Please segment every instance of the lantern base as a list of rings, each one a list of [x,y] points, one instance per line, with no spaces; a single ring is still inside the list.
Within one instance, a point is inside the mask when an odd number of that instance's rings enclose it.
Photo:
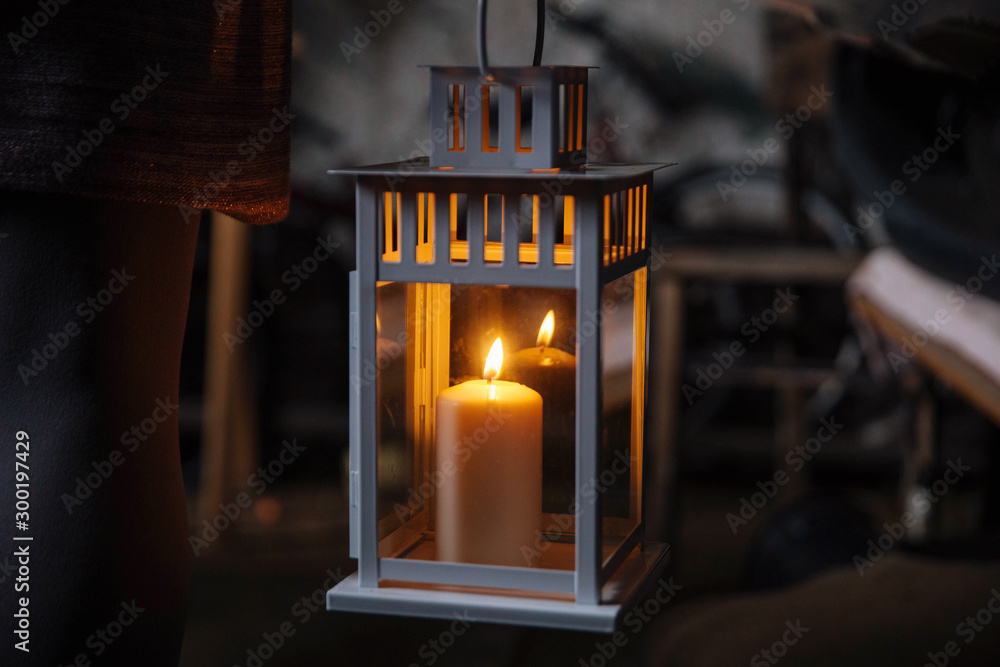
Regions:
[[[643,551],[635,551],[629,555],[604,587],[600,604],[577,604],[573,602],[542,598],[535,594],[520,597],[515,591],[481,592],[459,592],[450,586],[448,590],[395,585],[385,581],[377,588],[360,588],[357,572],[351,575],[327,592],[327,610],[432,618],[453,619],[457,616],[481,622],[610,633],[619,628],[622,618],[640,598],[650,584],[660,577],[669,559],[669,548],[667,544],[647,543]]]

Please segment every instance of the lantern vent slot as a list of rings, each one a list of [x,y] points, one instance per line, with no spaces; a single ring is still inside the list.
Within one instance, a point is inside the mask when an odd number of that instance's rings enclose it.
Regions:
[[[503,218],[504,214],[503,195],[487,194],[484,198],[484,237],[485,241],[484,252],[484,258],[489,263],[498,263],[502,261],[502,249],[504,241],[503,234]]]
[[[450,257],[451,263],[462,264],[467,263],[468,257],[467,243],[468,211],[468,195],[464,193],[451,193],[450,198],[450,208],[451,248]]]
[[[382,258],[384,262],[396,263],[400,262],[401,255],[400,250],[400,214],[402,206],[402,193],[386,191],[380,199],[379,210],[379,225],[383,238],[383,254]]]
[[[604,197],[604,265],[608,266],[646,249],[646,216],[647,190],[645,185],[614,192]]]
[[[538,217],[536,210],[538,196],[520,195],[518,199],[517,211],[510,212],[515,219],[518,236],[518,255],[520,264],[537,264],[538,252],[537,248],[538,238]]]
[[[500,86],[496,84],[489,84],[481,86],[482,140],[482,152],[499,152],[499,123],[500,107],[499,103],[500,93]]]
[[[520,153],[530,153],[532,149],[532,139],[534,112],[533,95],[533,87],[529,85],[518,85],[516,89],[516,130],[517,142],[516,151]]]
[[[554,268],[565,269],[574,265],[577,228],[578,204],[573,195],[553,195],[546,191],[527,193],[518,190],[495,192],[450,192],[446,189],[435,191],[380,191],[377,195],[377,226],[379,230],[380,265],[395,265],[394,270],[409,271],[411,267],[432,267],[445,264],[515,268],[519,265],[533,265],[546,272]],[[613,263],[642,249],[642,191],[639,187],[614,193],[605,198],[605,261]]]
[[[430,264],[435,262],[434,247],[436,197],[434,193],[422,193],[417,193],[417,211],[416,262]]]
[[[447,122],[446,131],[449,151],[465,151],[465,146],[466,122],[465,105],[466,94],[464,84],[448,84]]]
[[[555,222],[554,235],[555,246],[554,251],[554,263],[558,265],[573,265],[574,251],[575,201],[574,196],[558,196],[554,198],[555,212],[554,218]]]
[[[559,130],[559,152],[571,152],[583,149],[584,129],[585,86],[581,84],[559,84],[558,88]]]

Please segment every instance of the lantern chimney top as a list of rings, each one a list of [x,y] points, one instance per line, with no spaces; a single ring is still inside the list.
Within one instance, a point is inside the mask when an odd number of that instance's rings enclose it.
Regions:
[[[486,78],[477,67],[432,66],[430,70],[430,167],[490,169],[578,169],[586,163],[588,68],[572,66],[492,67]]]

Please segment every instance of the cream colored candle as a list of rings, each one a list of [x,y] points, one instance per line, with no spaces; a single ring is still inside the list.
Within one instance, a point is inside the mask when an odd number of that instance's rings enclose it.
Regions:
[[[488,358],[483,380],[466,382],[440,391],[436,403],[436,469],[442,473],[436,493],[436,548],[439,561],[527,567],[521,547],[533,545],[540,525],[542,496],[542,398],[537,392],[520,384],[496,380],[502,364],[502,343],[497,338]]]

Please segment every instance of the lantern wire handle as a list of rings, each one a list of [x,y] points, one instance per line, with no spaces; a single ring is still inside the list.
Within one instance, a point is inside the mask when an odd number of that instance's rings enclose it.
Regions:
[[[487,80],[494,80],[489,71],[489,66],[486,41],[487,23],[487,0],[478,0],[477,40],[479,65],[481,76]],[[536,34],[533,61],[533,66],[537,67],[541,64],[544,42],[545,14],[545,0],[537,0]]]
[[[542,56],[544,44],[545,16],[545,0],[537,0],[536,32],[535,45],[533,57],[533,66],[537,67],[541,65]]]

